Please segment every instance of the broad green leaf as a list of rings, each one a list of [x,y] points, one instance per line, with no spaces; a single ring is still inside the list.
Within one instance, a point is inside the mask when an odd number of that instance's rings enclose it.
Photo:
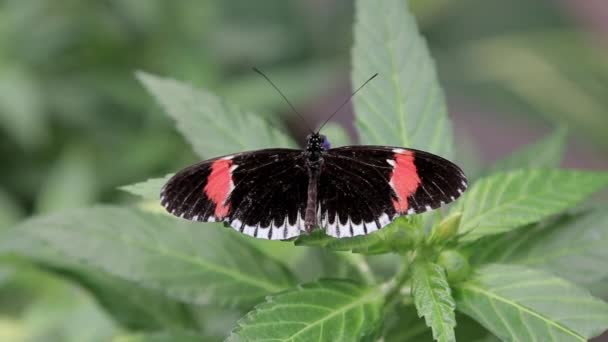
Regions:
[[[258,305],[248,314],[237,323],[237,327],[232,332],[226,341],[263,341],[267,340],[280,341],[355,341],[371,334],[381,325],[383,302],[383,294],[381,290],[375,287],[365,287],[348,281],[336,280],[323,280],[316,282],[302,285],[279,294],[269,297],[266,302]]]
[[[456,341],[454,331],[456,324],[454,308],[455,304],[449,287],[444,269],[437,264],[424,261],[418,261],[413,264],[412,277],[412,293],[419,317],[425,317],[426,325],[431,327],[434,339],[441,342]]]
[[[511,341],[584,341],[600,334],[608,327],[608,304],[590,295],[588,291],[562,279],[545,272],[514,265],[491,264],[482,267],[472,279],[457,287],[455,294],[458,310],[472,317],[501,339]]]
[[[174,174],[169,174],[164,177],[160,178],[154,178],[141,182],[125,186],[120,187],[119,189],[130,193],[134,195],[139,196],[146,200],[154,200],[160,202],[160,193],[162,188],[166,183]]]
[[[408,218],[400,218],[388,226],[370,234],[348,238],[343,238],[339,239],[326,235],[323,231],[319,230],[307,235],[303,235],[296,239],[294,245],[311,246],[318,246],[330,249],[336,251],[351,251],[355,253],[370,254],[378,254],[408,250],[414,247],[417,242],[423,237],[418,222]]]
[[[486,173],[491,174],[502,171],[506,171],[523,168],[525,169],[536,168],[555,168],[559,167],[563,157],[566,143],[567,133],[566,128],[558,128],[553,133],[534,143],[527,146],[496,162]]]
[[[155,330],[171,328],[198,328],[190,314],[186,305],[174,299],[167,296],[161,291],[147,288],[121,278],[112,276],[106,272],[89,264],[87,265],[71,258],[54,249],[43,240],[25,230],[12,230],[5,235],[6,240],[0,243],[0,253],[10,253],[26,259],[42,269],[64,277],[78,284],[89,291],[95,298],[97,302],[108,311],[119,324],[131,330]]]
[[[597,209],[590,212],[564,217],[559,220],[533,226],[521,231],[511,232],[487,241],[480,241],[473,256],[473,261],[477,263],[510,263],[545,269],[552,273],[576,283],[586,285],[599,281],[608,276],[608,247],[608,212],[602,209]]]
[[[358,0],[356,4],[356,21],[354,29],[354,46],[352,56],[353,69],[352,73],[353,87],[357,87],[376,72],[380,75],[363,89],[359,95],[353,99],[356,116],[356,125],[362,144],[368,144],[409,147],[429,151],[451,159],[453,145],[451,124],[448,118],[443,92],[438,81],[434,64],[423,37],[419,34],[415,20],[408,10],[406,1],[398,0],[382,0],[376,1]]]
[[[278,129],[272,126],[254,113],[243,111],[233,104],[226,103],[212,93],[197,89],[177,81],[139,72],[137,76],[147,89],[164,108],[167,113],[175,120],[179,130],[193,147],[195,152],[200,156],[204,158],[224,155],[243,151],[275,147],[294,147],[295,143]]]
[[[280,291],[293,285],[293,279],[289,271],[277,261],[270,258],[244,241],[244,237],[217,224],[200,224],[175,219],[171,217],[112,207],[97,207],[90,209],[80,210],[33,219],[25,222],[14,229],[14,233],[27,235],[43,241],[62,253],[103,270],[112,275],[162,292],[171,297],[193,304],[215,303],[220,305],[249,307],[268,294]],[[0,242],[0,252],[12,248]]]
[[[459,202],[458,209],[463,211],[459,233],[463,234],[461,240],[469,241],[474,240],[486,235],[496,234],[511,230],[524,225],[536,222],[551,215],[556,214],[577,204],[591,194],[608,185],[608,173],[564,170],[536,170],[517,170],[506,173],[496,174],[482,179],[475,183]]]
[[[322,134],[326,135],[326,136],[329,141],[332,148],[343,146],[353,145],[351,139],[346,129],[342,126],[334,122],[330,122],[325,125],[322,130]]]

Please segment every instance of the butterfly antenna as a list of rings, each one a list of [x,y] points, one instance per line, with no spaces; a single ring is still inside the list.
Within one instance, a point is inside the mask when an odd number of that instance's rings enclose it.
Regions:
[[[378,76],[378,72],[372,76],[366,81],[349,96],[332,114],[325,120],[318,130],[319,133],[323,127],[348,103],[349,103],[353,96],[367,84],[377,76]]]
[[[293,112],[299,116],[307,127],[310,132],[314,134],[314,132],[310,127],[305,119],[295,108],[292,104],[277,86],[261,71],[255,67],[253,67],[252,70],[259,74],[268,81],[268,82],[281,96],[291,108]]]

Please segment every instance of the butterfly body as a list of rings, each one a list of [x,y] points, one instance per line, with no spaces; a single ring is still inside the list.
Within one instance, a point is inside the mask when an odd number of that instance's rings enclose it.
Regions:
[[[438,156],[425,152],[411,149],[381,146],[350,146],[331,148],[326,138],[317,132],[309,135],[305,150],[287,149],[267,149],[224,156],[201,162],[179,172],[168,181],[161,193],[161,203],[173,215],[194,221],[209,222],[221,221],[236,230],[256,238],[287,240],[320,227],[329,235],[339,238],[367,234],[382,228],[399,216],[415,214],[437,208],[458,198],[467,188],[466,178],[458,166]]]

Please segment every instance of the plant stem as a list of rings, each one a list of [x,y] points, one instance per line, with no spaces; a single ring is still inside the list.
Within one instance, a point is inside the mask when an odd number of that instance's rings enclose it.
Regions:
[[[359,254],[351,253],[344,253],[343,255],[345,260],[351,264],[358,272],[361,276],[365,283],[369,285],[372,285],[376,283],[376,279],[365,257]]]
[[[402,289],[405,282],[409,279],[410,275],[410,266],[415,257],[416,253],[414,250],[414,252],[408,253],[404,256],[400,265],[399,269],[394,277],[387,282],[383,284],[383,288],[385,288],[385,293],[386,303],[385,310],[392,310],[394,306],[398,303],[401,298]]]

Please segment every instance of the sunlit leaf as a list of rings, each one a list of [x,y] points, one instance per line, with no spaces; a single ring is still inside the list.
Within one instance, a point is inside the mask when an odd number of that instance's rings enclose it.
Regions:
[[[265,303],[256,306],[253,310],[237,323],[236,327],[226,341],[276,340],[281,341],[353,341],[358,340],[373,333],[381,324],[383,301],[382,292],[377,288],[360,286],[349,281],[333,280],[322,280],[317,282],[299,286],[274,296],[270,296]]]
[[[454,308],[455,304],[449,287],[444,269],[437,264],[424,261],[419,261],[414,263],[412,273],[412,293],[419,317],[424,317],[427,326],[431,327],[434,339],[441,342],[456,341],[455,336],[454,329],[456,325]]]
[[[216,303],[221,305],[249,307],[268,294],[280,291],[292,285],[293,281],[290,272],[279,262],[268,257],[244,241],[241,235],[215,224],[200,224],[177,220],[167,216],[111,207],[98,207],[38,218],[27,221],[13,229],[13,234],[24,234],[45,242],[64,254],[97,267],[112,275],[164,293],[169,296],[189,303],[198,304]],[[11,250],[11,244],[0,241],[0,250]]]
[[[585,341],[602,333],[608,326],[608,304],[591,296],[588,291],[562,279],[545,272],[530,269],[520,266],[510,265],[490,264],[479,269],[475,277],[458,287],[455,293],[457,309],[472,317],[497,336],[503,340],[516,341]]]
[[[206,158],[244,151],[264,148],[279,147],[295,147],[293,140],[285,135],[281,130],[274,127],[254,113],[243,111],[236,106],[225,102],[212,93],[198,89],[177,81],[139,72],[137,76],[151,94],[156,98],[166,111],[176,122],[178,129],[193,147],[196,153],[201,157]]]
[[[162,178],[152,178],[145,181],[121,187],[119,189],[128,192],[134,195],[142,197],[143,199],[150,200],[158,201],[160,204],[160,193],[162,188],[166,183],[174,174],[169,174]]]
[[[451,124],[448,118],[443,93],[438,81],[433,60],[430,56],[426,43],[418,31],[415,20],[407,8],[407,2],[399,0],[384,0],[376,1],[358,0],[356,4],[356,19],[354,31],[355,41],[352,56],[353,69],[352,74],[353,87],[357,87],[376,72],[380,75],[363,89],[360,94],[353,99],[356,116],[356,125],[362,143],[415,148],[432,152],[447,158],[451,158],[453,145]]]
[[[505,173],[501,173],[486,177],[475,183],[458,203],[458,208],[464,210],[459,231],[462,235],[461,240],[470,241],[486,235],[496,234],[511,230],[524,225],[536,222],[551,215],[556,214],[577,204],[591,194],[603,188],[608,185],[608,173],[564,170],[518,170]]]
[[[548,270],[552,273],[576,283],[586,285],[599,281],[608,276],[608,249],[608,212],[602,209],[597,209],[592,211],[576,215],[565,217],[519,231],[512,232],[485,241],[481,241],[472,257],[475,262],[512,263]]]

